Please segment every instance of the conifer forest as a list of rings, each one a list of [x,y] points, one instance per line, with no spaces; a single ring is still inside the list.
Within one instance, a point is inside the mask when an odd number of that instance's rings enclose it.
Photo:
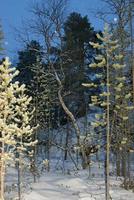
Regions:
[[[0,0],[0,200],[134,200],[134,0],[21,0]]]

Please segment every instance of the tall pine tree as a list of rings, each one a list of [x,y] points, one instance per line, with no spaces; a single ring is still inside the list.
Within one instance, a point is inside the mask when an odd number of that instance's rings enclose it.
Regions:
[[[67,100],[68,104],[75,113],[78,113],[78,116],[83,115],[85,112],[85,95],[84,90],[81,84],[85,81],[88,80],[88,67],[87,67],[93,57],[94,53],[94,51],[92,47],[89,43],[89,41],[94,41],[96,40],[96,36],[95,32],[93,28],[89,22],[87,16],[82,17],[79,13],[74,12],[69,15],[64,25],[64,30],[65,34],[64,39],[63,51],[65,51],[65,59],[66,63],[63,67],[65,76],[64,86],[66,91],[70,91],[71,94],[69,96]]]
[[[101,144],[102,145],[103,138],[105,138],[105,147],[106,151],[105,164],[105,172],[106,194],[106,200],[110,200],[110,195],[109,191],[110,189],[109,176],[110,170],[109,172],[110,158],[110,150],[112,146],[110,142],[112,138],[115,138],[115,135],[112,135],[113,127],[113,120],[116,114],[116,120],[121,121],[120,128],[122,135],[120,138],[120,143],[124,144],[124,141],[126,141],[126,134],[124,134],[124,130],[122,128],[128,119],[128,110],[132,110],[134,107],[129,105],[131,95],[129,92],[125,93],[124,87],[126,84],[126,79],[123,74],[123,70],[125,66],[122,62],[123,55],[120,54],[118,42],[117,40],[113,40],[113,35],[109,33],[108,26],[106,25],[102,36],[97,34],[98,39],[103,43],[100,44],[91,42],[90,44],[95,48],[101,50],[101,54],[97,55],[94,62],[89,67],[96,68],[102,68],[101,72],[97,73],[96,75],[100,80],[99,86],[95,82],[91,82],[88,84],[83,84],[84,86],[92,88],[93,87],[101,87],[101,92],[99,95],[95,95],[91,96],[92,105],[91,103],[90,106],[97,106],[102,108],[102,113],[100,114],[96,113],[95,118],[96,116],[96,120],[90,124],[95,128],[100,127],[103,134],[105,129],[106,133],[106,138],[102,137]]]

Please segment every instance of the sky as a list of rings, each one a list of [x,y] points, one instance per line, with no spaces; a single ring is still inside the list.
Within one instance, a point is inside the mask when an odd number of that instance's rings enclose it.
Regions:
[[[6,55],[12,57],[11,59],[16,59],[17,53],[18,50],[21,49],[20,45],[16,40],[16,36],[15,32],[14,27],[18,28],[21,27],[21,23],[23,19],[29,19],[30,17],[30,13],[29,11],[30,7],[30,3],[34,0],[0,0],[0,19],[2,24],[2,28],[4,33],[4,40],[5,46],[6,52],[5,50]],[[93,11],[101,6],[101,0],[67,0],[69,1],[68,6],[68,11],[70,12],[75,11],[80,13],[83,15],[88,15],[89,19],[89,20],[96,30],[98,30],[102,29],[103,25],[103,22],[100,21],[94,17],[94,15]]]

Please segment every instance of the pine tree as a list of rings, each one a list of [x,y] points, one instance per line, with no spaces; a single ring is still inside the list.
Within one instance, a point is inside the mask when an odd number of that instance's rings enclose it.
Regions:
[[[19,85],[19,82],[12,82],[14,78],[17,74],[18,76],[18,71],[14,68],[10,67],[11,63],[9,61],[7,57],[2,63],[0,66],[0,135],[0,145],[1,149],[0,164],[0,200],[4,200],[4,181],[6,164],[8,159],[13,159],[15,155],[14,152],[16,148],[18,150],[17,151],[22,153],[26,151],[30,147],[34,144],[32,134],[33,132],[33,128],[28,124],[30,124],[31,116],[32,118],[31,113],[28,109],[31,99],[31,98],[26,95],[25,94],[25,85]]]
[[[32,100],[32,104],[36,104],[39,106],[35,106],[38,108],[34,114],[36,113],[38,120],[38,124],[39,124],[41,128],[46,128],[48,119],[46,119],[46,113],[48,112],[45,112],[47,106],[48,98],[50,99],[49,104],[51,101],[51,107],[53,107],[52,104],[53,104],[53,100],[55,97],[55,92],[56,94],[55,88],[58,86],[55,83],[52,73],[49,68],[50,68],[48,63],[43,61],[43,57],[42,48],[39,43],[35,41],[31,41],[26,47],[23,51],[19,51],[19,60],[17,68],[20,72],[16,80],[17,80],[21,83],[27,84],[26,85],[27,89],[27,93],[33,98]]]
[[[102,113],[100,114],[96,113],[95,118],[96,116],[96,121],[92,122],[91,124],[94,128],[101,127],[103,133],[105,128],[106,134],[106,150],[105,169],[105,173],[106,177],[105,181],[106,185],[106,200],[110,199],[109,189],[110,191],[109,184],[109,169],[110,151],[111,145],[110,140],[111,142],[112,134],[111,123],[115,113],[118,119],[120,118],[125,121],[128,120],[128,115],[127,110],[133,109],[133,107],[129,106],[128,105],[130,98],[131,95],[129,93],[125,96],[125,92],[123,88],[126,83],[126,79],[123,75],[123,69],[125,66],[122,62],[123,55],[119,54],[119,48],[118,41],[114,40],[113,39],[113,35],[109,33],[108,26],[106,25],[103,33],[103,37],[98,34],[97,35],[98,39],[102,42],[101,44],[92,42],[90,43],[94,48],[99,49],[101,50],[101,54],[97,55],[95,58],[95,62],[94,62],[89,66],[96,69],[101,69],[100,73],[95,75],[99,80],[99,85],[93,82],[85,84],[83,84],[84,86],[92,88],[93,87],[100,87],[101,89],[101,93],[97,96],[98,95],[91,96],[92,105],[91,103],[90,106],[97,106],[102,108]],[[126,96],[128,96],[127,102],[126,100]],[[123,136],[122,139],[123,141]]]
[[[65,60],[63,67],[63,69],[65,77],[64,83],[64,87],[66,91],[70,91],[71,94],[69,96],[67,100],[68,101],[68,105],[71,109],[72,113],[74,110],[74,113],[78,113],[78,116],[83,116],[81,115],[85,114],[86,109],[85,98],[85,91],[81,84],[86,81],[88,80],[88,65],[91,61],[93,57],[94,53],[94,49],[92,47],[89,43],[89,41],[96,41],[96,33],[90,23],[87,17],[87,16],[82,17],[80,13],[72,12],[68,17],[64,25],[64,41],[62,49],[64,55],[63,56],[63,60]],[[71,104],[76,106],[70,106]]]
[[[27,157],[31,159],[32,156],[33,158],[33,153],[32,153],[37,142],[33,136],[35,129],[36,131],[35,125],[33,129],[30,124],[31,124],[31,119],[33,118],[32,113],[35,110],[31,111],[33,110],[28,108],[31,104],[31,102],[32,98],[27,96],[26,94],[26,90],[25,85],[18,86],[20,85],[18,84],[16,84],[15,89],[17,93],[17,98],[19,94],[19,99],[16,101],[14,113],[15,113],[15,122],[13,123],[16,123],[18,127],[17,133],[15,136],[15,141],[16,141],[14,153],[16,155],[16,159],[15,160],[17,165],[18,177],[18,194],[19,200],[21,200],[21,187],[23,182],[22,178],[23,176],[22,171],[23,173],[23,167],[21,166],[25,166],[29,167],[29,163],[25,162],[25,157]]]
[[[33,75],[34,75],[32,71],[31,70],[31,66],[35,64],[37,60],[37,58],[40,60],[42,60],[42,47],[37,41],[33,40],[29,42],[23,50],[19,51],[18,50],[18,54],[19,62],[17,64],[17,68],[19,71],[20,72],[17,78],[21,84],[26,84],[28,87],[31,83],[32,78],[33,80]]]
[[[35,111],[33,117],[33,123],[39,125],[39,129],[42,130],[48,130],[46,131],[48,134],[40,136],[44,138],[46,138],[47,150],[48,153],[47,158],[49,160],[50,137],[50,130],[52,127],[53,120],[55,108],[54,100],[56,96],[56,92],[57,92],[56,86],[54,78],[48,68],[46,64],[43,64],[38,57],[36,63],[31,66],[31,70],[33,74],[33,78],[31,81],[31,85],[27,87],[30,93],[33,97],[31,106],[33,106],[35,107]],[[37,139],[37,137],[40,143],[40,139],[39,139],[37,135],[37,131],[36,129],[35,135],[35,139]],[[36,159],[36,154],[37,148],[35,151],[35,157]],[[36,166],[36,161],[34,161],[34,165]]]
[[[27,88],[27,92],[31,97],[32,95],[31,107],[35,108],[34,116],[33,114],[32,124],[37,124],[39,125],[38,130],[42,130],[41,131],[43,135],[38,137],[37,134],[37,128],[34,133],[34,137],[39,139],[39,143],[41,146],[41,142],[39,138],[42,137],[46,139],[47,150],[48,154],[46,157],[48,158],[49,156],[49,146],[50,140],[51,140],[49,136],[50,134],[50,129],[52,128],[52,124],[54,124],[54,117],[56,106],[55,100],[57,96],[57,85],[52,72],[50,69],[49,63],[45,62],[42,57],[43,55],[42,51],[42,47],[35,41],[31,41],[24,50],[19,52],[19,58],[18,69],[20,70],[20,74],[17,78],[21,83],[25,83]],[[37,151],[37,146],[35,146],[34,154],[35,154],[32,166],[33,166],[32,173],[33,171],[34,179],[35,182],[36,176],[35,171],[37,171],[37,165],[36,167],[37,162],[35,161],[37,157],[36,155]],[[44,134],[44,130],[47,133],[49,134]]]

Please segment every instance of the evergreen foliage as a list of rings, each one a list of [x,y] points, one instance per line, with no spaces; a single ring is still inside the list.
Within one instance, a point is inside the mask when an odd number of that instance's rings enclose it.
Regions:
[[[15,153],[17,151],[22,154],[28,151],[33,145],[34,147],[35,142],[32,137],[33,132],[33,128],[30,125],[30,121],[32,116],[32,112],[29,111],[29,106],[31,99],[31,97],[27,96],[25,93],[25,85],[20,85],[19,82],[12,82],[14,78],[14,77],[18,75],[18,71],[14,68],[10,67],[11,63],[9,61],[7,57],[2,63],[0,66],[0,134],[1,132],[0,139],[1,154],[0,161],[1,162],[0,169],[0,188],[1,186],[0,194],[0,198],[4,200],[4,183],[5,171],[6,165],[8,160],[13,159],[14,159]]]
[[[86,99],[86,95],[84,90],[81,84],[89,79],[89,71],[87,66],[91,61],[93,58],[95,52],[91,45],[90,46],[89,41],[96,41],[96,33],[88,20],[87,16],[82,17],[79,13],[74,12],[69,15],[64,25],[64,41],[63,50],[65,53],[65,65],[63,66],[64,74],[65,74],[64,87],[66,91],[70,91],[71,94],[69,96],[67,100],[71,110],[78,114],[78,116],[82,116],[85,113],[87,104]]]
[[[117,40],[113,40],[113,35],[109,33],[107,24],[106,25],[102,36],[99,34],[97,34],[97,38],[103,42],[101,44],[97,43],[89,42],[93,47],[101,50],[101,54],[97,55],[94,62],[89,67],[96,68],[100,68],[102,69],[101,73],[95,75],[100,79],[101,92],[98,96],[96,95],[90,97],[92,102],[89,106],[97,106],[102,108],[102,113],[96,113],[95,118],[96,116],[96,120],[90,124],[95,128],[101,127],[102,131],[100,132],[104,133],[104,127],[106,132],[106,138],[105,142],[106,148],[106,199],[110,199],[109,188],[109,169],[110,149],[113,145],[115,149],[114,143],[110,143],[111,139],[117,137],[114,135],[112,135],[113,123],[114,119],[121,121],[118,126],[122,132],[121,138],[118,134],[118,141],[115,143],[127,144],[123,142],[127,139],[124,140],[124,132],[122,129],[123,124],[128,120],[128,110],[133,110],[134,107],[130,105],[130,101],[131,93],[127,92],[124,89],[125,85],[127,84],[125,76],[123,74],[123,70],[125,66],[122,62],[123,55],[120,54],[118,42]],[[83,84],[84,86],[89,87],[98,87],[96,83],[92,82],[88,84]],[[119,137],[121,141],[119,143]],[[102,141],[99,142],[102,143]],[[103,136],[102,139],[103,141]]]

